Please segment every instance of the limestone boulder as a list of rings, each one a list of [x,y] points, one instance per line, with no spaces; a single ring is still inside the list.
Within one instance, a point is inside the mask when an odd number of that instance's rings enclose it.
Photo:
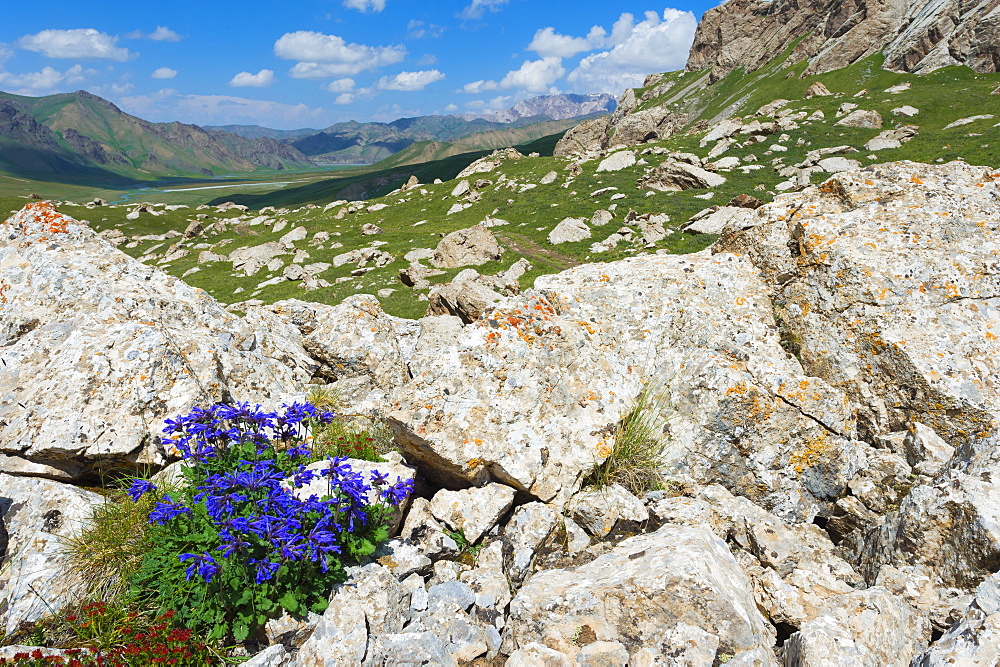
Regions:
[[[98,494],[55,481],[12,476],[0,471],[0,521],[4,527],[0,533],[5,553],[0,556],[0,607],[3,611],[1,630],[9,635],[23,622],[35,621],[75,601],[82,590],[81,581],[67,569],[68,558],[65,552],[65,539],[79,535],[94,510],[104,499]]]
[[[558,141],[553,154],[558,157],[591,152],[600,150],[604,147],[610,127],[610,116],[601,116],[593,119],[586,120],[566,132],[562,138]]]
[[[809,98],[819,96],[829,96],[833,94],[823,83],[817,81],[810,85],[802,97]]]
[[[990,379],[996,374],[1000,348],[994,312],[1000,302],[1000,280],[995,259],[1000,212],[997,202],[998,179],[992,170],[958,163],[934,166],[903,162],[875,166],[837,176],[798,195],[784,195],[758,211],[754,226],[724,237],[714,250],[744,252],[773,287],[776,311],[781,327],[796,337],[788,342],[806,369],[817,373],[858,402],[859,430],[872,436],[904,431],[916,420],[930,427],[953,447],[996,442],[996,420],[1000,406],[1000,388]]]
[[[707,209],[697,214],[682,226],[682,231],[692,234],[720,234],[728,226],[739,228],[754,216],[754,209],[732,206],[724,206]]]
[[[522,587],[511,602],[504,647],[514,651],[538,642],[571,658],[581,650],[576,641],[586,631],[591,641],[619,642],[634,660],[640,650],[649,648],[661,661],[671,655],[682,635],[696,637],[695,642],[707,656],[771,648],[775,632],[756,607],[750,583],[723,541],[703,527],[665,526],[656,532],[626,539],[592,562],[574,569],[537,571]]]
[[[636,112],[624,114],[613,124],[612,129],[602,147],[632,146],[654,140],[667,138],[684,127],[687,122],[688,117],[686,113],[675,111],[666,106],[658,106]]]
[[[628,150],[621,150],[613,153],[599,163],[596,172],[618,171],[633,166],[636,162],[636,156],[634,151]]]
[[[482,487],[456,491],[441,490],[431,499],[430,510],[434,517],[455,531],[459,531],[470,544],[476,543],[484,533],[494,526],[499,519],[513,504],[515,490],[508,486],[494,483]]]
[[[242,269],[245,275],[253,276],[273,259],[287,252],[286,246],[280,242],[272,241],[263,244],[244,247],[233,251],[228,258],[233,264],[234,269]]]
[[[311,635],[302,645],[297,655],[295,664],[304,667],[324,667],[337,664],[361,664],[378,638],[392,635],[401,631],[405,619],[404,615],[409,606],[409,596],[395,576],[384,566],[374,563],[350,571],[348,581],[336,587],[331,595],[330,604]]]
[[[434,250],[434,254],[430,261],[432,265],[440,269],[453,268],[472,265],[481,265],[491,261],[499,260],[504,251],[491,231],[483,226],[477,225],[470,228],[452,232],[445,236]]]
[[[835,125],[847,127],[863,128],[868,129],[880,129],[884,123],[882,117],[877,111],[858,109],[849,113],[844,117],[835,123]]]
[[[548,238],[549,243],[556,245],[564,243],[581,241],[591,237],[591,231],[585,220],[577,218],[565,218],[549,233]]]
[[[649,174],[640,179],[638,185],[641,190],[676,191],[692,189],[704,189],[721,186],[727,180],[722,176],[685,162],[666,162],[657,167]]]
[[[298,335],[280,322],[249,322],[229,313],[205,293],[117,251],[84,224],[57,212],[49,203],[30,204],[0,226],[0,272],[4,290],[0,306],[0,357],[5,371],[0,375],[0,453],[73,472],[74,477],[101,467],[164,463],[168,453],[160,443],[163,419],[187,412],[193,406],[233,400],[264,401],[298,391],[317,366],[297,341]]]
[[[466,323],[476,320],[489,308],[501,300],[502,296],[494,290],[492,282],[472,269],[464,269],[449,283],[433,287],[428,295],[427,315],[453,315],[459,317]]]
[[[314,365],[312,380],[332,385],[336,389],[341,399],[349,404],[367,399],[376,400],[407,381],[408,373],[405,359],[412,349],[419,327],[417,322],[391,316],[385,313],[377,299],[370,295],[353,295],[335,306],[292,300],[282,301],[248,310],[248,318],[270,318],[284,322],[286,327],[294,327],[301,345],[308,353]]]
[[[765,285],[745,257],[703,254],[682,256],[652,256],[599,265],[586,265],[536,280],[535,289],[507,300],[487,317],[457,329],[442,321],[421,323],[425,329],[407,365],[413,380],[393,393],[390,420],[402,450],[444,484],[462,486],[497,480],[546,502],[570,497],[588,471],[611,452],[613,428],[647,381],[666,381],[665,400],[678,414],[666,427],[674,444],[666,458],[712,475],[706,452],[733,462],[731,484],[767,488],[760,496],[767,505],[794,514],[815,512],[819,497],[836,499],[862,462],[850,442],[854,420],[845,397],[818,378],[809,378],[781,347]],[[720,433],[740,433],[741,447],[720,446]],[[725,389],[705,393],[696,389],[704,383]]]
[[[885,588],[874,587],[866,590],[848,593],[829,600],[827,612],[805,624],[788,639],[783,649],[785,664],[837,664],[882,665],[897,667],[909,667],[912,658],[925,648],[930,638],[930,622],[900,598],[892,595]]]

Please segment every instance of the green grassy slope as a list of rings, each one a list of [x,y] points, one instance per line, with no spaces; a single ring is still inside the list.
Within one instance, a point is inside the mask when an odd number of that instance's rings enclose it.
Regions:
[[[794,113],[823,111],[825,119],[801,119],[797,128],[767,136],[763,142],[732,146],[725,154],[758,169],[719,171],[728,181],[711,191],[649,192],[636,188],[639,178],[675,151],[706,157],[713,144],[700,145],[707,123],[698,124],[699,129],[634,148],[640,163],[620,171],[597,172],[599,160],[551,157],[552,137],[521,147],[522,153],[539,152],[541,157],[504,160],[494,171],[468,177],[479,199],[462,210],[453,210],[467,198],[451,196],[457,182],[450,179],[476,156],[468,154],[420,164],[399,164],[409,158],[434,154],[440,147],[424,146],[380,164],[377,171],[332,181],[327,179],[260,197],[242,199],[256,209],[273,204],[286,208],[246,213],[183,209],[156,216],[141,214],[137,220],[126,220],[127,208],[64,208],[69,214],[89,220],[96,229],[118,228],[133,240],[121,249],[204,289],[225,303],[257,298],[266,302],[293,297],[333,304],[356,293],[378,294],[388,312],[414,318],[425,311],[424,293],[402,285],[398,273],[410,264],[403,256],[415,248],[434,249],[443,234],[498,217],[508,224],[491,228],[508,250],[500,261],[476,268],[485,275],[504,270],[524,255],[534,267],[520,282],[525,288],[539,275],[558,271],[578,262],[613,260],[642,253],[695,251],[706,247],[715,238],[676,231],[653,245],[642,242],[638,224],[627,221],[627,212],[668,214],[668,227],[676,230],[695,213],[711,205],[722,205],[742,192],[770,201],[783,177],[776,170],[801,162],[810,150],[844,144],[862,149],[846,156],[864,165],[903,159],[935,162],[956,159],[999,167],[1000,95],[990,95],[1000,84],[1000,75],[981,75],[964,68],[949,68],[924,76],[885,72],[874,58],[843,70],[799,80],[796,67],[785,68],[779,61],[744,78],[732,75],[707,88],[700,79],[704,73],[670,73],[679,83],[660,102],[696,110],[693,124],[741,101],[737,114],[749,120],[759,107],[778,97],[790,100],[786,108]],[[223,261],[197,263],[202,250],[227,255],[237,248],[275,241],[301,225],[308,236],[294,245],[309,254],[298,263],[330,263],[318,276],[331,285],[306,292],[297,280],[281,279],[294,257],[290,251],[252,277]],[[880,130],[836,126],[836,110],[846,101],[881,113],[887,130],[907,123],[920,126],[920,134],[900,148],[870,154],[862,146]],[[597,209],[614,210],[612,223],[592,227],[591,239],[552,246],[546,237],[566,216],[590,219]],[[183,231],[196,214],[207,215],[205,222],[240,217],[245,226],[230,225],[225,231],[188,240],[176,238],[141,239],[136,236]],[[376,244],[393,259],[383,267],[333,266],[335,256]],[[344,197],[346,188],[374,177],[387,177],[374,199],[351,206],[326,204]],[[632,230],[635,239],[603,253],[590,247],[625,226]],[[821,81],[836,95],[803,99],[802,94],[813,81]],[[425,185],[405,192],[389,192],[413,172]],[[916,107],[920,113],[911,119],[893,115],[890,110],[904,105]],[[993,115],[945,131],[945,126],[962,117]],[[4,211],[23,206],[23,199],[4,199],[0,204]],[[361,229],[366,224],[378,225],[385,233],[365,236]],[[429,279],[434,284],[452,279],[458,268]],[[892,93],[885,89],[903,83],[911,84],[908,90]],[[812,183],[824,181],[830,174],[815,173]],[[543,185],[544,176],[555,171],[554,181]],[[330,234],[327,241],[317,242],[316,233]],[[439,185],[427,184],[436,176],[446,180]]]

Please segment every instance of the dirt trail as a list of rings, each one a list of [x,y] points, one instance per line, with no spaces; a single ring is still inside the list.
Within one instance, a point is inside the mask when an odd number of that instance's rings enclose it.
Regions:
[[[543,247],[524,235],[508,233],[495,233],[496,237],[511,250],[524,256],[530,260],[543,261],[556,265],[559,269],[567,269],[584,263],[569,256]]]

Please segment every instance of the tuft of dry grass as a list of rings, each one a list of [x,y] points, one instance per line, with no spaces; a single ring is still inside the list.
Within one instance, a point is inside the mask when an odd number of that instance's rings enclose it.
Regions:
[[[664,433],[665,426],[669,419],[665,414],[668,408],[666,396],[662,387],[647,384],[638,395],[632,408],[623,415],[614,432],[614,444],[610,453],[604,461],[596,465],[584,484],[602,487],[617,483],[639,497],[662,482],[661,470],[663,453],[668,443]]]
[[[121,490],[111,493],[103,504],[98,505],[79,533],[65,540],[64,552],[68,559],[68,566],[73,573],[78,576],[84,587],[83,593],[86,598],[97,600],[112,600],[126,595],[129,587],[129,579],[138,569],[151,544],[148,515],[162,495],[163,488],[160,493],[143,495],[136,503]]]

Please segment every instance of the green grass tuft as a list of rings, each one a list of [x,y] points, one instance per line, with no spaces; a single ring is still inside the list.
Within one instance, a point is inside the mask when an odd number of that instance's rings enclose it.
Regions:
[[[665,414],[668,409],[665,393],[661,387],[647,384],[640,393],[631,409],[623,416],[614,433],[614,443],[611,452],[603,462],[596,465],[584,484],[601,487],[619,484],[639,497],[662,482],[662,455],[668,443],[663,431],[668,418]]]

